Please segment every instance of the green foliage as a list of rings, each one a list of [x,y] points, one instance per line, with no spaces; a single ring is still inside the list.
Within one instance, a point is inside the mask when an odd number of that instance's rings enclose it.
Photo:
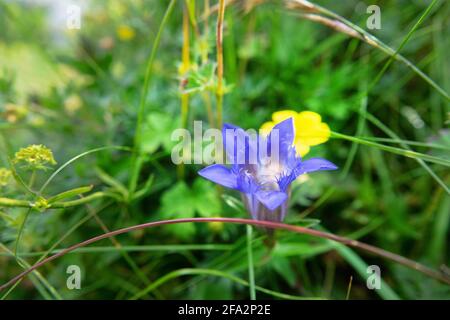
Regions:
[[[162,219],[181,218],[191,218],[197,215],[204,217],[210,217],[219,216],[221,212],[221,204],[215,189],[211,187],[211,183],[197,177],[190,188],[185,182],[178,182],[161,196],[161,211],[160,215]],[[193,236],[196,230],[194,224],[187,224],[185,225],[176,225],[168,227],[171,232],[182,239],[187,240]]]
[[[150,154],[154,152],[161,146],[166,152],[170,152],[174,144],[174,143],[171,139],[172,131],[179,127],[179,122],[172,116],[166,113],[158,112],[153,112],[147,116],[146,120],[143,126],[142,141],[142,147],[141,145],[142,152]]]

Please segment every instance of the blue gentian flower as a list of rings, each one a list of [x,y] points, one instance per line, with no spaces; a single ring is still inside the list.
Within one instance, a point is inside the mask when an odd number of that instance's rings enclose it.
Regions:
[[[199,175],[222,186],[240,191],[243,196],[243,200],[246,207],[253,219],[281,222],[286,215],[290,193],[290,185],[300,175],[316,171],[337,169],[336,165],[322,158],[313,158],[303,161],[297,154],[293,144],[295,135],[292,117],[281,122],[274,127],[267,137],[249,134],[242,129],[233,125],[225,124],[222,131],[223,144],[227,158],[231,163],[231,168],[221,164],[213,164],[199,171]],[[256,154],[255,161],[251,161],[252,155]],[[267,152],[261,152],[265,147]]]

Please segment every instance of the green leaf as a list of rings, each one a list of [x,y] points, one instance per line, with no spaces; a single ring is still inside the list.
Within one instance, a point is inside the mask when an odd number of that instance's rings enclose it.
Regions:
[[[114,188],[126,199],[128,198],[128,191],[126,187],[119,181],[111,176],[101,169],[102,168],[97,167],[95,170],[98,177],[105,183],[110,186]]]
[[[243,203],[238,199],[235,197],[225,194],[221,196],[222,197],[227,205],[238,212],[239,213],[243,214],[246,213],[246,210]]]
[[[293,221],[296,225],[308,228],[310,228],[314,226],[319,225],[321,222],[322,221],[318,219],[304,218],[306,219],[301,219]]]
[[[193,25],[197,25],[196,14],[195,9],[196,11],[195,4],[195,0],[186,0],[186,4],[188,9],[189,15],[190,20]]]
[[[209,217],[218,216],[221,212],[221,203],[218,194],[217,189],[209,182],[203,179],[199,178],[195,180],[192,191],[193,201],[194,207],[196,212],[200,215],[204,217]]]
[[[72,189],[58,194],[52,197],[47,200],[48,204],[49,204],[66,199],[75,197],[81,194],[83,194],[89,192],[93,189],[93,185],[89,185],[91,186],[86,186]]]
[[[197,214],[204,217],[218,216],[221,211],[221,204],[215,187],[210,183],[198,177],[194,182],[191,188],[183,181],[177,183],[163,194],[162,198],[161,213],[162,218],[168,219],[183,218],[192,218]],[[184,240],[195,233],[195,228],[194,224],[184,224],[182,225],[174,225],[167,228]]]
[[[187,81],[183,91],[183,93],[191,93],[198,92],[210,89],[214,87],[215,79],[215,75],[216,63],[208,63],[201,66],[195,70],[191,70],[188,74],[186,79]]]
[[[153,186],[154,177],[153,173],[151,176],[150,174],[144,185],[141,189],[135,192],[132,200],[136,200],[147,195],[150,191],[152,186]]]
[[[294,271],[293,271],[288,259],[284,257],[280,256],[274,256],[271,260],[271,265],[277,273],[279,275],[292,287],[295,285],[297,276],[296,275]]]
[[[158,112],[154,112],[148,115],[143,125],[141,144],[141,149],[143,153],[152,153],[162,146],[166,151],[171,151],[174,143],[171,139],[172,132],[177,128],[179,123],[178,118],[169,114],[165,113]]]
[[[183,218],[189,218],[194,217],[195,211],[191,198],[190,191],[186,184],[182,181],[175,184],[174,186],[164,193],[161,199],[162,203],[161,212],[162,217],[166,219]],[[194,224],[177,224],[175,225],[167,226],[167,230],[181,239],[187,239],[195,234],[195,228]]]
[[[161,205],[162,216],[165,218],[189,218],[194,216],[195,212],[194,207],[192,203],[190,191],[186,183],[182,181],[177,183],[171,188],[163,194],[162,199],[162,207]]]

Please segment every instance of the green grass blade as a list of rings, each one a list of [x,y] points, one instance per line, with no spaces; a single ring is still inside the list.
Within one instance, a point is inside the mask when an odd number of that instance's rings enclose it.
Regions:
[[[131,174],[129,186],[129,197],[133,198],[134,193],[137,186],[138,178],[143,160],[138,149],[140,147],[142,131],[142,125],[145,112],[145,103],[148,91],[152,73],[153,64],[160,41],[162,33],[173,10],[176,0],[171,0],[167,7],[166,11],[158,29],[147,64],[138,112],[137,119],[136,130],[134,136],[134,149],[132,163]]]
[[[401,49],[404,47],[409,40],[413,34],[422,23],[429,14],[434,6],[437,2],[437,0],[433,0],[428,6],[424,12],[420,17],[413,27],[408,33],[400,45],[395,52],[391,55],[389,59],[377,75],[372,82],[369,87],[369,91],[375,86],[389,67],[396,57]],[[448,95],[447,98],[448,100]]]
[[[415,159],[419,159],[449,167],[450,166],[450,162],[449,160],[436,157],[421,153],[410,150],[407,150],[390,146],[385,145],[370,141],[355,137],[335,132],[332,132],[331,135],[332,138],[337,138],[346,140],[373,147],[396,154],[406,157]]]
[[[448,101],[450,101],[450,97],[448,93],[413,63],[403,56],[399,54],[396,54],[396,51],[374,36],[362,28],[343,17],[335,13],[334,12],[312,2],[300,0],[288,0],[288,2],[293,3],[295,9],[295,4],[303,4],[307,3],[315,11],[336,20],[360,34],[358,38],[370,45],[380,50],[390,56],[403,63],[427,83]]]
[[[246,226],[247,246],[247,251],[248,267],[249,281],[250,299],[252,300],[256,300],[255,285],[254,265],[253,261],[252,242],[252,226],[248,225]]]
[[[225,278],[237,283],[245,286],[249,286],[249,283],[247,281],[230,274],[218,270],[210,269],[205,269],[199,268],[193,269],[188,268],[184,269],[180,269],[169,273],[158,279],[149,286],[140,292],[135,295],[130,299],[136,300],[160,286],[166,282],[175,278],[187,275],[200,275],[213,276]],[[296,300],[303,300],[320,299],[322,298],[310,297],[304,297],[291,295],[282,293],[268,289],[259,286],[255,286],[255,289],[259,291],[275,297],[283,299]]]
[[[47,187],[50,183],[61,171],[74,162],[79,159],[83,157],[93,153],[111,149],[128,151],[131,150],[127,147],[121,146],[104,146],[106,147],[101,147],[89,150],[78,155],[72,158],[59,167],[45,182],[42,186],[39,191],[39,194],[42,194]]]
[[[424,160],[425,159],[416,159],[416,160],[432,177],[446,192],[448,194],[450,194],[450,190],[443,180],[441,179],[437,175],[427,164]],[[386,126],[379,120],[376,117],[369,113],[366,114],[368,120],[371,122],[393,139],[399,139],[399,137],[390,129]],[[408,151],[412,150],[405,144],[400,145]]]

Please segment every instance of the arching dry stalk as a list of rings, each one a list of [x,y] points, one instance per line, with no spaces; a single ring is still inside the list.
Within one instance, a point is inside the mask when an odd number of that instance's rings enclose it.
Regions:
[[[99,241],[108,238],[125,233],[163,225],[186,223],[195,223],[218,222],[251,225],[268,228],[281,230],[285,230],[297,233],[310,235],[316,237],[328,239],[353,247],[358,248],[376,255],[390,260],[422,273],[446,284],[450,285],[450,276],[425,266],[417,262],[385,250],[355,240],[316,230],[282,223],[236,218],[188,218],[182,219],[164,220],[146,223],[120,229],[97,236],[76,244],[57,253],[35,264],[30,268],[19,274],[4,284],[0,286],[1,291],[12,285],[33,271],[49,262],[77,249]]]

